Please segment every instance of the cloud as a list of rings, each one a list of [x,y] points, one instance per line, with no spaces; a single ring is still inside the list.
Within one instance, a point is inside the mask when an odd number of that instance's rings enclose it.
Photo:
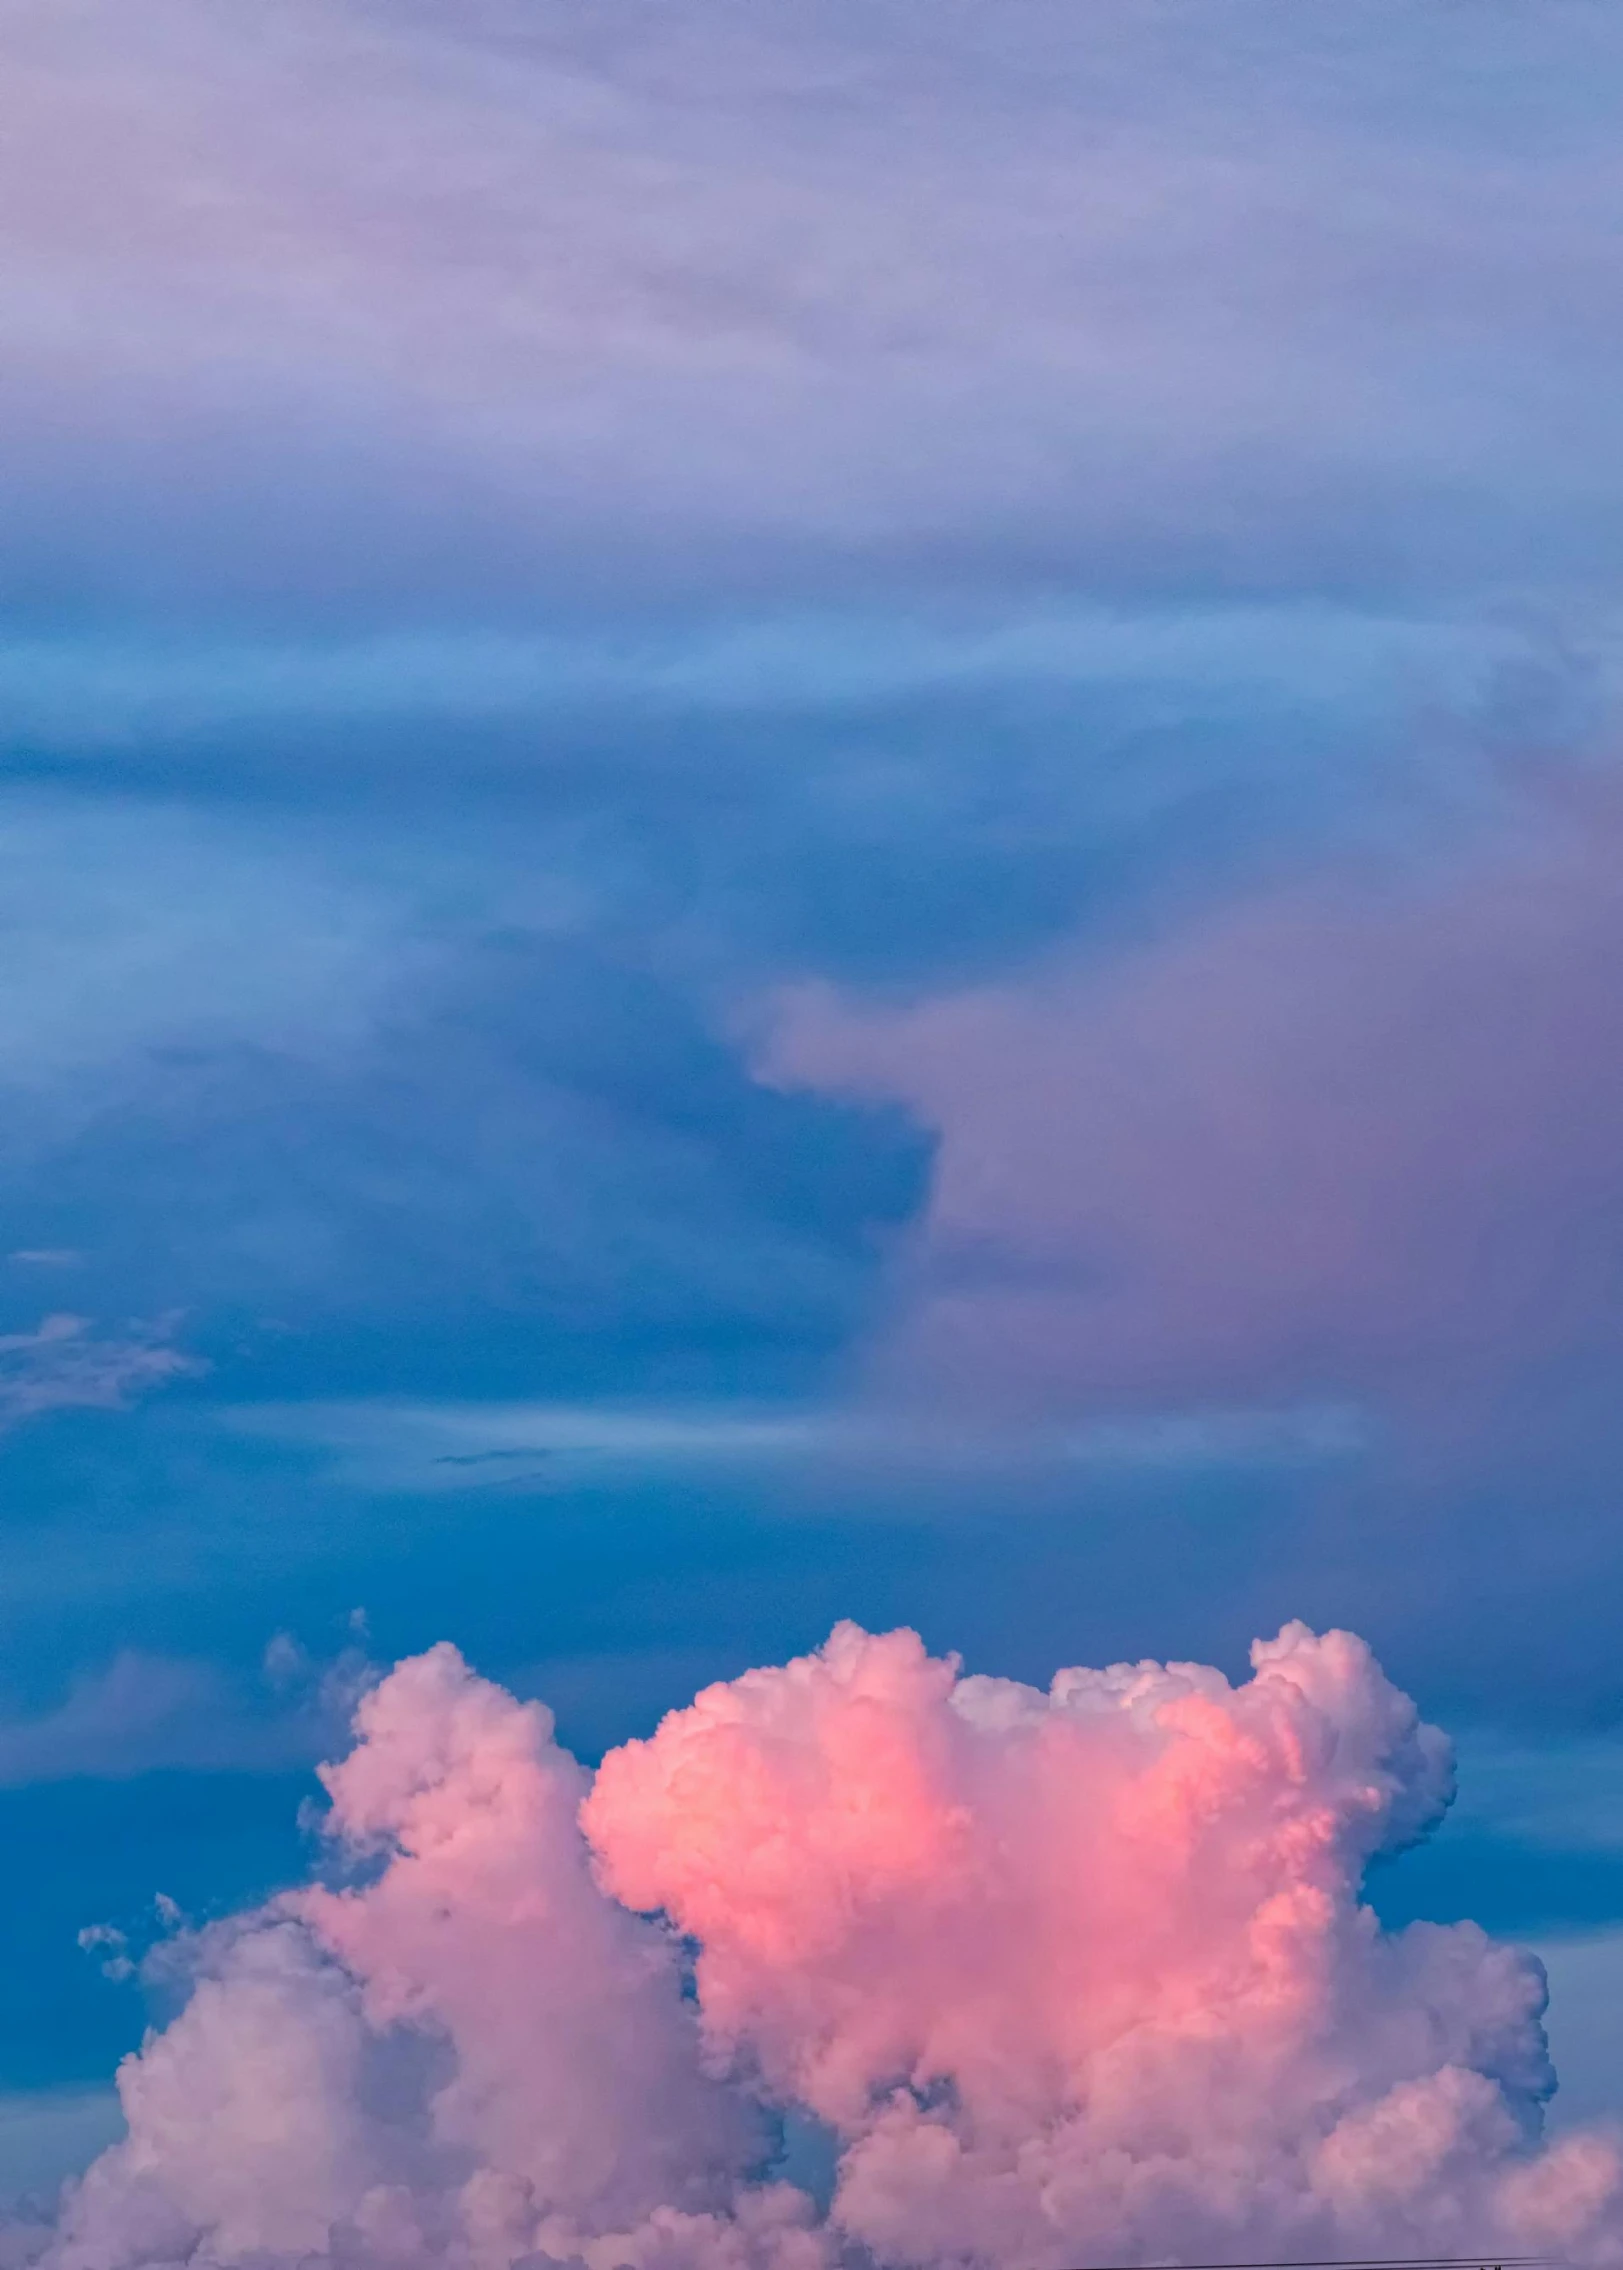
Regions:
[[[370,1673],[361,1650],[351,1647],[326,1664],[314,1662],[284,1634],[268,1649],[258,1690],[228,1678],[215,1664],[124,1649],[102,1668],[76,1674],[62,1703],[39,1715],[0,1720],[0,1790],[81,1776],[125,1779],[159,1769],[273,1771],[315,1760],[340,1731]]]
[[[1609,2262],[1623,2239],[1623,2156],[1601,2131],[1541,2140],[1549,2072],[1539,1965],[1467,1925],[1382,1932],[1357,1895],[1367,1862],[1426,1833],[1450,1796],[1450,1751],[1351,1636],[1291,1626],[1255,1649],[1247,1683],[1192,1664],[1061,1671],[1047,1694],[929,1657],[914,1635],[841,1626],[818,1654],[711,1688],[587,1776],[555,1743],[548,1714],[475,1677],[448,1645],[403,1663],[358,1705],[353,1751],[325,1773],[337,1873],[154,1956],[190,1999],[119,2073],[127,2133],[67,2192],[56,2227],[29,2242],[64,2270],[167,2264],[584,2262],[588,2270],[815,2270],[838,2261],[1059,2266],[1077,2260],[1506,2249]],[[830,2133],[837,2171],[828,2209],[772,2174],[774,2123]]]
[[[836,1095],[905,1102],[939,1139],[925,1230],[898,1279],[878,1366],[908,1390],[1082,1404],[1179,1396],[1368,1395],[1424,1405],[1598,1362],[1617,1344],[1615,1289],[1623,1228],[1623,1098],[1613,966],[1623,942],[1614,799],[1570,781],[1559,798],[1515,798],[1509,824],[1478,827],[1422,858],[1344,864],[1178,919],[1111,952],[1049,957],[1023,980],[946,990],[898,1007],[813,986],[786,995],[762,1058],[766,1077]]]
[[[311,1401],[235,1406],[220,1417],[236,1433],[333,1453],[341,1480],[362,1489],[389,1491],[549,1490],[579,1487],[603,1476],[796,1472],[822,1483],[836,1476],[936,1477],[1092,1470],[1211,1471],[1311,1467],[1356,1456],[1370,1446],[1370,1429],[1356,1408],[1329,1405],[1168,1411],[1059,1427],[978,1425],[857,1405],[581,1403]]]
[[[348,2225],[368,2256],[471,2247],[479,2258],[511,2260],[541,2243],[535,2208],[582,2236],[655,2217],[644,2243],[681,2248],[685,2231],[702,2232],[753,2140],[750,2108],[704,2075],[670,1940],[599,1895],[575,1820],[586,1777],[551,1741],[545,1714],[472,1677],[448,1647],[403,1666],[359,1708],[359,1747],[329,1774],[332,1834],[360,1854],[392,1855],[373,1879],[340,1891],[312,1889],[204,1940],[199,1981],[183,2016],[119,2076],[130,2138],[89,2172],[63,2223],[62,2258],[86,2263],[184,2257],[201,2243],[214,2260],[326,2250],[334,2224]]]
[[[1075,601],[894,611],[828,608],[584,630],[569,638],[480,631],[292,641],[111,637],[97,631],[9,639],[0,649],[0,716],[8,743],[38,759],[115,760],[124,779],[170,768],[183,753],[217,765],[220,738],[229,734],[238,759],[278,740],[285,765],[289,733],[322,739],[324,770],[374,763],[381,733],[398,765],[428,731],[447,762],[463,770],[544,774],[560,766],[559,740],[604,716],[631,726],[735,718],[761,724],[816,711],[847,720],[899,702],[1088,691],[1202,705],[1367,703],[1372,687],[1426,688],[1435,699],[1469,703],[1494,671],[1525,660],[1529,633],[1517,623],[1398,614],[1325,604],[1117,607]],[[1589,634],[1608,691],[1616,688],[1615,626],[1596,621]],[[491,727],[528,727],[520,742],[491,740]]]
[[[200,1374],[207,1365],[170,1345],[170,1321],[128,1327],[124,1337],[96,1336],[90,1319],[67,1313],[47,1315],[33,1331],[0,1334],[0,1427],[13,1426],[49,1411],[68,1408],[121,1409],[140,1395],[175,1379]]]
[[[0,1725],[0,1787],[17,1786],[79,1774],[138,1773],[158,1764],[203,1762],[195,1753],[220,1741],[224,1682],[210,1665],[123,1652],[101,1672],[78,1675],[65,1699],[53,1712]]]
[[[1612,325],[1606,289],[1618,194],[1607,100],[1623,66],[1611,21],[1564,8],[1533,30],[1512,10],[1472,26],[1469,100],[1417,110],[1412,86],[1461,73],[1460,35],[1383,7],[1352,36],[1271,0],[1241,5],[1221,42],[1198,20],[1022,3],[987,27],[917,7],[779,10],[771,24],[710,4],[670,24],[619,4],[599,10],[289,3],[242,41],[195,0],[156,0],[137,18],[104,0],[69,14],[19,6],[5,21],[7,75],[23,92],[5,176],[11,554],[36,602],[282,614],[578,607],[608,590],[645,599],[863,578],[1040,585],[1080,577],[1185,591],[1193,574],[1245,588],[1524,581],[1535,548],[1571,582],[1604,579]]]

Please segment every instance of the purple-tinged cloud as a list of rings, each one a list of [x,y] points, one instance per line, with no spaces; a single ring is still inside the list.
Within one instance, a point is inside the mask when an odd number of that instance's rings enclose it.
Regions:
[[[45,586],[165,607],[303,612],[426,601],[431,611],[641,591],[790,589],[854,557],[910,583],[1038,584],[1059,575],[1186,590],[1191,571],[1248,591],[1433,576],[1457,589],[1519,585],[1532,535],[1582,584],[1609,556],[1613,250],[1620,198],[1611,127],[1623,57],[1611,18],[1563,8],[1453,20],[1383,6],[1354,25],[1267,0],[1235,0],[1218,29],[1182,12],[1017,4],[984,21],[928,7],[641,10],[294,0],[244,26],[193,0],[12,6],[0,19],[13,129],[0,156],[10,541]],[[1414,106],[1414,86],[1465,82],[1475,100]]]
[[[1359,1392],[1425,1396],[1485,1387],[1623,1345],[1623,879],[1616,813],[1606,807],[1571,816],[1523,815],[1515,833],[1381,875],[1328,871],[1108,954],[1059,956],[1021,982],[961,989],[898,1007],[807,985],[782,996],[760,1064],[773,1082],[905,1103],[939,1138],[928,1216],[900,1271],[875,1361],[888,1382],[924,1392],[1082,1403]]]

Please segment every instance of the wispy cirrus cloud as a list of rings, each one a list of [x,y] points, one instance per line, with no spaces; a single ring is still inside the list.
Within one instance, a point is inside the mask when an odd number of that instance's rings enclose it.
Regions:
[[[261,1403],[224,1410],[220,1421],[237,1432],[330,1453],[344,1481],[373,1491],[546,1491],[578,1488],[598,1477],[688,1474],[798,1475],[811,1487],[854,1475],[936,1478],[1142,1469],[1153,1472],[1257,1471],[1333,1465],[1368,1450],[1373,1436],[1363,1414],[1351,1406],[1212,1407],[1137,1414],[1069,1426],[1008,1428],[870,1407],[608,1403],[355,1401],[334,1403],[311,1399],[292,1404]]]
[[[122,1332],[99,1331],[89,1318],[66,1312],[49,1314],[31,1331],[0,1334],[0,1428],[15,1426],[50,1411],[72,1408],[118,1409],[168,1383],[207,1372],[207,1363],[173,1345],[176,1318],[126,1326]]]

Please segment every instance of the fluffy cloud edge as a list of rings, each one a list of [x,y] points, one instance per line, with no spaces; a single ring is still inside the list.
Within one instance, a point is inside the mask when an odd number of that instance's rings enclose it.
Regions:
[[[1545,1976],[1537,1960],[1462,1924],[1384,1932],[1357,1895],[1366,1862],[1427,1832],[1451,1797],[1452,1752],[1353,1635],[1292,1625],[1255,1647],[1249,1681],[1192,1663],[1061,1670],[1046,1693],[929,1655],[916,1634],[844,1625],[814,1654],[710,1687],[589,1775],[556,1743],[550,1714],[477,1676],[448,1643],[399,1665],[358,1702],[350,1753],[326,1769],[328,1866],[310,1884],[171,1946],[162,1959],[190,1997],[118,2075],[128,2133],[69,2188],[53,2224],[12,2228],[9,2252],[70,2270],[176,2264],[513,2265],[577,2261],[595,2270],[815,2270],[841,2261],[1048,2270],[1079,2262],[1496,2250],[1609,2264],[1623,2252],[1623,2158],[1600,2128],[1546,2140]],[[781,2177],[784,2117],[831,2133],[839,2159],[827,2211]]]

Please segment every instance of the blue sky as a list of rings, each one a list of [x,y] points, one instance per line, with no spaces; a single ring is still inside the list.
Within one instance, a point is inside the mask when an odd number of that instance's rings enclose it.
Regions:
[[[837,1616],[901,1623],[1011,1675],[1151,1653],[1234,1664],[1285,1616],[1352,1624],[1461,1746],[1462,1800],[1445,1829],[1375,1885],[1390,1914],[1477,1915],[1578,1981],[1555,2044],[1580,2110],[1617,2101],[1599,2043],[1623,2001],[1623,1687],[1617,1668],[1623,1205],[1616,395],[1623,21],[1578,0],[956,7],[290,0],[269,11],[174,0],[4,0],[0,704],[5,982],[0,994],[1,1807],[11,1846],[0,1997],[0,2183],[92,2149],[144,2005],[81,1929],[150,1932],[157,1893],[207,1916],[300,1867],[299,1807],[360,1669],[448,1636],[595,1754],[715,1678],[816,1642]]]

